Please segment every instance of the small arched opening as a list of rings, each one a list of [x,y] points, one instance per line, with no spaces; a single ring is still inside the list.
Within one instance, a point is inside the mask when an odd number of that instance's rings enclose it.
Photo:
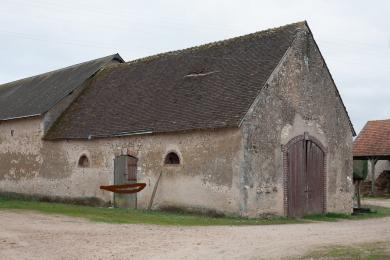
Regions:
[[[173,152],[169,152],[166,156],[164,162],[164,164],[169,165],[179,165],[180,163],[180,159],[178,155],[176,154],[178,153]]]
[[[78,161],[78,167],[82,168],[86,168],[90,167],[90,162],[88,158],[84,153],[83,155],[81,155]]]

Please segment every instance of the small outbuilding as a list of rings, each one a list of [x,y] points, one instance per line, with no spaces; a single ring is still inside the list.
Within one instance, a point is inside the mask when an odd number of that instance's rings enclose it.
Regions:
[[[354,142],[353,153],[354,160],[369,160],[369,173],[371,185],[370,193],[373,194],[390,195],[390,119],[386,120],[378,120],[368,121]]]
[[[321,53],[306,22],[300,22],[243,36],[178,51],[174,51],[124,63],[118,54],[0,86],[0,191],[70,200],[97,201],[127,207],[147,208],[154,194],[153,208],[174,208],[254,217],[265,214],[283,215],[292,217],[329,212],[352,212],[352,140],[355,132],[339,93]],[[145,183],[145,189],[135,194],[121,196],[98,188],[103,185],[134,183]]]

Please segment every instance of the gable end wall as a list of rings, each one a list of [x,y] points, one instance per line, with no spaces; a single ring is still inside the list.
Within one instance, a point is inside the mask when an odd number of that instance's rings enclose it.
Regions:
[[[241,176],[240,206],[243,215],[255,216],[263,214],[273,214],[286,215],[284,201],[283,160],[282,145],[286,144],[293,138],[307,132],[322,143],[327,151],[326,182],[326,207],[328,212],[352,212],[352,134],[348,118],[331,77],[321,56],[312,36],[309,31],[304,31],[297,34],[297,37],[283,59],[262,90],[242,123],[241,130],[244,137],[244,161],[242,165]]]

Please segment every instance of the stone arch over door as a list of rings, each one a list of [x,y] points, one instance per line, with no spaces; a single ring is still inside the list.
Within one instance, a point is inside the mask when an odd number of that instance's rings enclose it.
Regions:
[[[284,187],[284,207],[285,215],[292,217],[299,217],[312,214],[321,214],[326,212],[326,152],[325,147],[316,138],[306,134],[297,136],[290,140],[283,148]]]

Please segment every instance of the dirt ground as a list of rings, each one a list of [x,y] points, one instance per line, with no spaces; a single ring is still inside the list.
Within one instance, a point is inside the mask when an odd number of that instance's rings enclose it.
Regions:
[[[370,205],[374,205],[383,207],[387,207],[390,208],[390,199],[373,199],[369,198],[371,199],[363,199],[362,202],[363,205],[367,204]]]
[[[167,227],[147,225],[124,225],[95,223],[80,219],[61,216],[53,216],[22,212],[0,211],[0,259],[169,259],[276,259],[301,255],[312,249],[320,246],[383,241],[390,241],[390,218],[386,218],[357,221],[329,222],[302,224],[233,227]]]

